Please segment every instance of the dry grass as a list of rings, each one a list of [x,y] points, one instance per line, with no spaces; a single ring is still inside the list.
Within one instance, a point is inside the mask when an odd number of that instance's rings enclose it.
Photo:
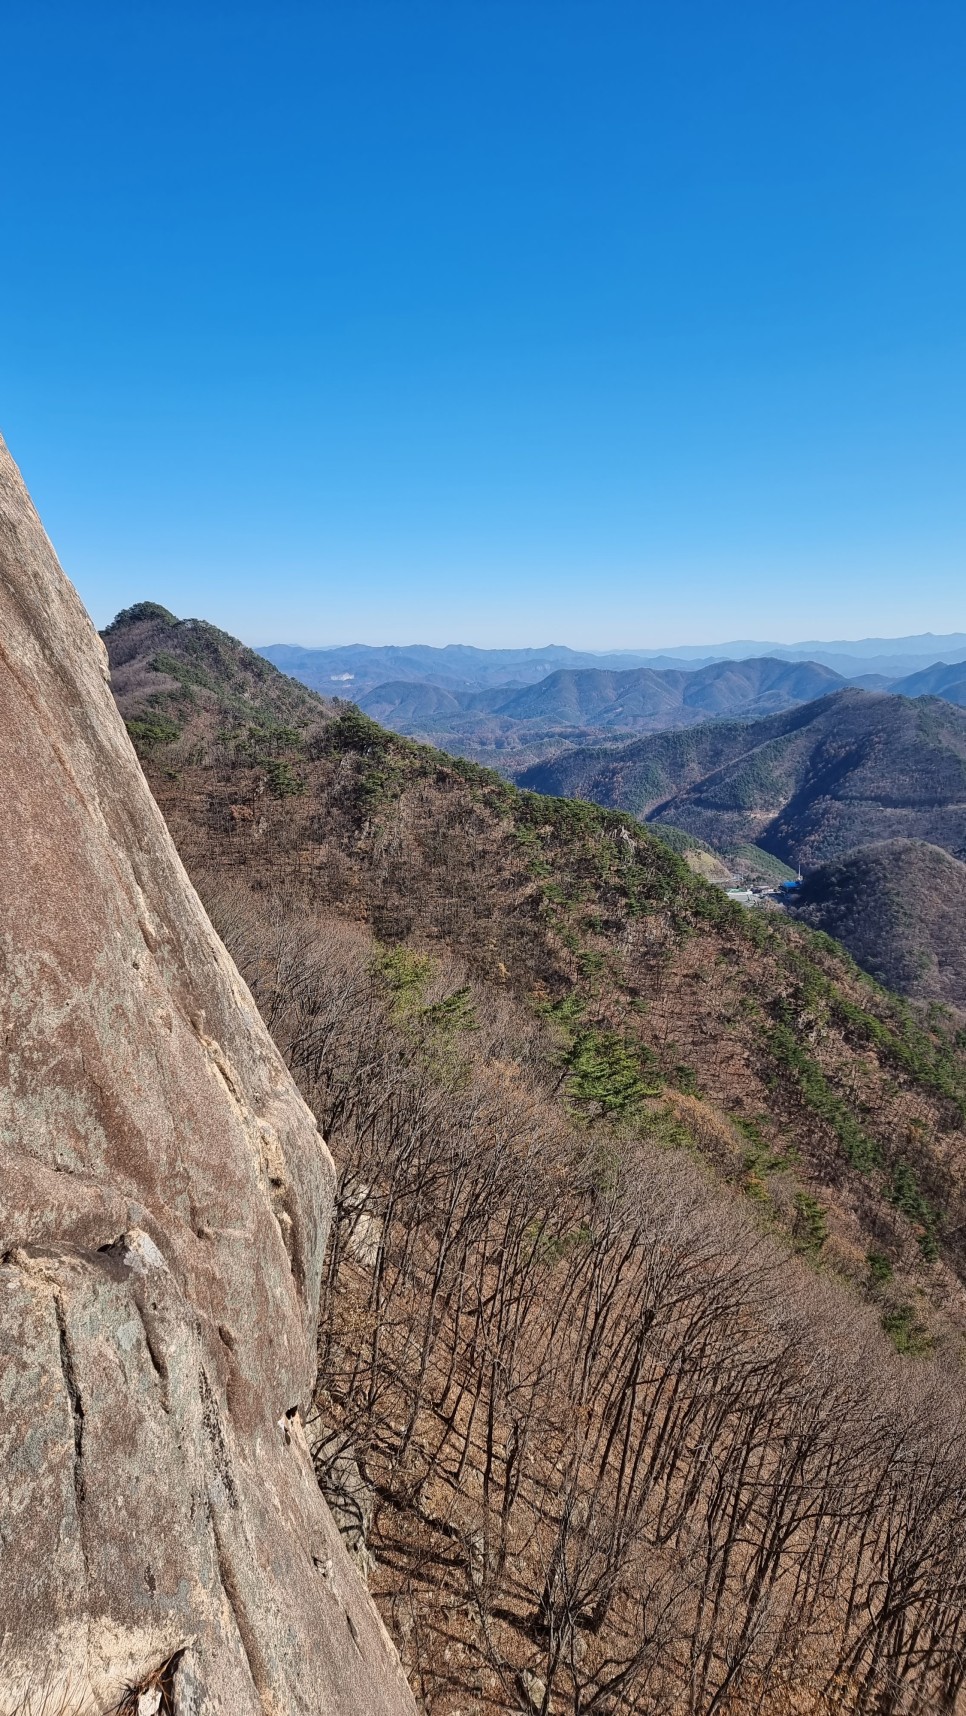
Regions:
[[[174,1716],[174,1681],[185,1651],[178,1649],[154,1670],[126,1687],[119,1701],[105,1710],[98,1709],[89,1693],[78,1691],[77,1686],[61,1676],[37,1686],[22,1682],[11,1692],[0,1691],[0,1716]]]
[[[184,1655],[184,1650],[180,1649],[166,1659],[161,1665],[135,1685],[129,1686],[119,1702],[108,1716],[174,1716],[174,1683],[178,1667]]]

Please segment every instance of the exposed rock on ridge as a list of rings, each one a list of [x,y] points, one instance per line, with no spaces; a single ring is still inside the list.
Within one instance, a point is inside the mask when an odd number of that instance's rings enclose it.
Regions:
[[[332,1196],[332,1161],[229,958],[210,927],[151,798],[107,687],[104,650],[46,540],[14,464],[0,441],[0,958],[0,1128],[5,1162],[0,1187],[0,1714],[14,1707],[23,1684],[67,1689],[70,1709],[102,1711],[174,1657],[173,1698],[177,1712],[394,1716],[415,1708],[390,1644],[317,1490],[300,1421],[313,1388],[319,1280]]]

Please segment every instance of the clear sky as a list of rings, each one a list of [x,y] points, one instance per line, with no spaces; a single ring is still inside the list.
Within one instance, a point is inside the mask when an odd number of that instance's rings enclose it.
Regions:
[[[645,647],[753,636],[775,640],[966,629],[966,10],[955,0],[360,0],[32,3],[3,11],[0,422],[62,558],[98,623],[142,597],[215,620],[251,642],[407,642]]]

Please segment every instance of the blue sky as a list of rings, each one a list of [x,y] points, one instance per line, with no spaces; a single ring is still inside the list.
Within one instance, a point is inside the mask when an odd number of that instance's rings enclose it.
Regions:
[[[778,640],[966,629],[966,17],[961,1],[722,0],[341,0],[337,3],[52,5],[35,0],[5,13],[0,232],[0,423],[66,567],[98,622],[141,597],[214,620],[253,642],[408,642],[646,647],[754,636]]]

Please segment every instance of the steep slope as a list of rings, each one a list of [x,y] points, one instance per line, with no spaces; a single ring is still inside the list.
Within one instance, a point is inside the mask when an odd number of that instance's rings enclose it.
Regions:
[[[952,1038],[927,1034],[882,993],[868,989],[848,962],[777,917],[759,922],[689,874],[681,860],[625,816],[518,792],[493,775],[394,737],[351,708],[337,714],[306,690],[297,733],[252,742],[248,718],[202,739],[203,721],[179,687],[160,708],[180,729],[178,739],[144,754],[149,779],[192,874],[240,873],[252,887],[275,894],[303,891],[314,906],[366,921],[382,940],[447,948],[479,975],[529,1003],[577,997],[602,1030],[626,1035],[669,1090],[699,1091],[713,1110],[766,1124],[799,1151],[807,1182],[822,1186],[860,1255],[886,1227],[918,1281],[916,1226],[896,1226],[892,1161],[906,1154],[911,1114],[930,1113],[918,1166],[920,1205],[945,1212],[918,1234],[931,1255],[947,1233],[952,1269],[961,1267],[958,1210],[966,1185],[960,1170],[966,1067]],[[962,1289],[935,1278],[937,1298],[953,1306]],[[701,730],[701,744],[730,742],[724,726]],[[107,638],[112,654],[122,642],[116,631]],[[861,1119],[851,1106],[862,1089]]]
[[[533,790],[587,799],[680,826],[724,853],[744,843],[756,843],[789,864],[815,865],[871,841],[898,838],[922,839],[956,853],[966,847],[966,715],[939,699],[911,699],[847,689],[774,718],[745,724],[723,723],[647,738],[627,745],[572,752],[519,775],[520,784]]]
[[[247,720],[199,739],[195,714],[171,697],[181,736],[145,759],[179,843],[338,1156],[338,1219],[326,1272],[319,1402],[332,1459],[354,1448],[379,1498],[372,1519],[376,1588],[429,1708],[443,1712],[535,1707],[664,1710],[669,1716],[865,1712],[924,1716],[960,1695],[964,1631],[962,1443],[956,1373],[962,1348],[966,1139],[965,1045],[944,1018],[922,1019],[860,975],[835,945],[773,914],[744,914],[626,816],[516,792],[492,775],[392,737],[350,708],[333,714],[306,692],[302,730],[264,758],[249,745]]]
[[[53,554],[5,447],[0,443],[0,743],[2,750],[0,881],[4,972],[0,1072],[3,1427],[0,1466],[4,1551],[0,1567],[0,1708],[86,1713],[123,1707],[245,1716],[413,1711],[393,1651],[321,1501],[301,1425],[314,1389],[320,1280],[334,1180],[326,1147],[184,872],[110,698],[105,653]]]
[[[937,847],[918,841],[894,840],[863,848],[812,872],[795,898],[792,914],[799,920],[838,939],[864,969],[892,990],[921,1000],[941,1002],[966,1010],[966,865]]]
[[[136,736],[142,748],[174,736],[163,724],[158,730],[159,710],[176,706],[190,712],[197,729],[211,735],[227,720],[249,720],[266,729],[301,724],[307,704],[303,690],[262,657],[208,623],[196,620],[180,621],[161,605],[147,602],[120,613],[104,635],[110,647],[114,693],[123,700],[128,719],[137,723]]]
[[[622,1043],[578,1026],[573,997],[541,1018],[445,957],[375,944],[368,930],[280,890],[249,889],[240,873],[208,876],[217,914],[307,1098],[332,1140],[339,1167],[339,1215],[329,1262],[320,1374],[329,1448],[354,1447],[380,1497],[371,1525],[375,1588],[401,1636],[406,1660],[429,1710],[504,1716],[508,1708],[562,1710],[661,1711],[663,1716],[835,1716],[877,1708],[883,1716],[927,1716],[955,1704],[966,1624],[962,1409],[950,1352],[930,1360],[925,1336],[878,1246],[866,1262],[876,1313],[835,1287],[824,1203],[801,1189],[787,1148],[767,1150],[753,1123],[743,1137],[744,1192],[716,1185],[684,1143],[703,1104],[682,1093],[673,1127]],[[793,1252],[761,1231],[782,1194],[794,1211]]]

